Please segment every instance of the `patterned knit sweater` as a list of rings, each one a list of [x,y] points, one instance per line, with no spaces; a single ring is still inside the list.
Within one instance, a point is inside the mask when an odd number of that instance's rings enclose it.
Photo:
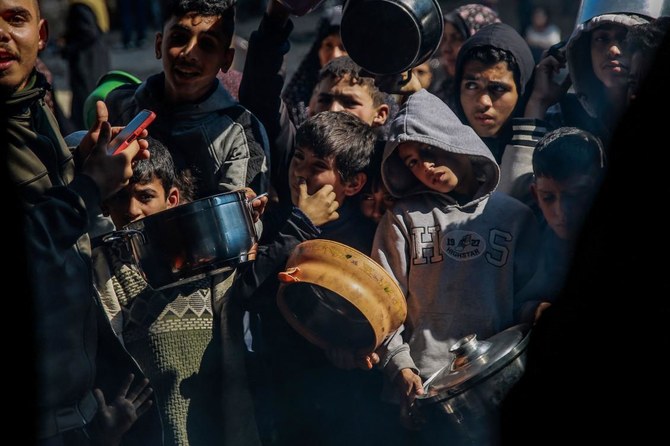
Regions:
[[[97,283],[102,285],[100,289],[104,306],[116,332],[149,379],[162,418],[165,445],[192,445],[229,444],[224,439],[224,373],[221,320],[213,308],[217,288],[214,283],[222,278],[209,277],[160,291],[151,288],[136,269],[127,264],[128,260],[119,250],[101,248],[94,256],[96,265]],[[253,444],[253,433],[230,444]],[[227,282],[232,282],[233,272],[224,274]],[[105,278],[105,271],[111,274]]]

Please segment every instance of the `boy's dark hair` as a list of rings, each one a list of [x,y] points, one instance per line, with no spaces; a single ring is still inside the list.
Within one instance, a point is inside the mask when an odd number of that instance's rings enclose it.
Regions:
[[[298,128],[296,136],[296,147],[308,148],[318,157],[324,159],[333,158],[338,172],[344,181],[350,180],[357,174],[365,171],[369,164],[374,150],[376,136],[371,126],[350,113],[339,111],[324,111],[308,119]]]
[[[584,130],[573,127],[561,127],[546,134],[538,142],[534,150],[532,160],[533,172],[535,177],[549,177],[560,182],[576,175],[600,175],[605,167],[604,149],[600,140],[592,134]]]
[[[201,16],[220,16],[224,33],[227,36],[232,37],[235,31],[235,10],[236,0],[163,0],[163,25],[173,17],[182,17],[190,13],[194,13]]]
[[[173,187],[178,187],[182,201],[192,201],[195,191],[194,183],[189,172],[185,172],[181,174],[177,174],[172,156],[166,146],[160,141],[151,137],[146,138],[149,144],[150,159],[142,160],[136,162],[133,168],[133,174],[128,184],[145,184],[151,182],[154,177],[160,180],[163,187],[166,193]]]
[[[324,79],[330,77],[338,79],[348,75],[352,84],[360,84],[367,87],[373,99],[373,105],[376,107],[388,102],[389,96],[380,90],[375,83],[375,77],[357,64],[348,56],[342,56],[333,59],[326,64],[321,70],[319,74],[319,82]]]
[[[517,60],[511,52],[490,46],[478,46],[470,49],[467,53],[463,55],[463,65],[467,61],[478,61],[486,66],[490,66],[501,62],[505,62],[508,68],[513,74],[516,86],[519,88],[521,80],[520,69]],[[460,92],[460,85],[455,85],[456,91]]]

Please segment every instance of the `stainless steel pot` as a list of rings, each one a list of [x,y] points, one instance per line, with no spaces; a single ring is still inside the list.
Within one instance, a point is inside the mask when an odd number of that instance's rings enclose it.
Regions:
[[[104,237],[105,243],[125,243],[127,248],[132,254],[133,261],[146,281],[155,289],[163,289],[192,281],[217,273],[235,268],[238,264],[255,259],[255,246],[258,239],[253,222],[253,216],[250,203],[246,199],[244,190],[215,195],[168,209],[128,224],[120,230],[112,232]]]
[[[444,23],[441,9],[437,0],[347,0],[343,10],[340,33],[343,45],[352,59],[359,65],[371,73],[378,75],[392,75],[408,71],[428,60],[437,49],[442,38]]]
[[[515,383],[520,379],[524,371],[526,352],[530,331],[528,323],[511,327],[483,341],[478,340],[474,334],[465,337],[456,342],[450,350],[454,355],[453,359],[424,383],[425,394],[416,399],[413,408],[413,413],[424,424],[421,433],[425,440],[424,444],[457,446],[466,445],[489,446],[499,444],[499,411],[501,402]]]

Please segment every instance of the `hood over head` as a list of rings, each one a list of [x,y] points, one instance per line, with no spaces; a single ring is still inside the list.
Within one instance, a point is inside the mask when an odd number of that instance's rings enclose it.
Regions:
[[[577,25],[569,39],[566,48],[566,56],[572,82],[572,87],[582,105],[589,115],[595,117],[599,115],[598,110],[607,103],[604,98],[604,86],[597,78],[593,70],[591,59],[590,35],[594,29],[604,24],[618,24],[628,28],[649,22],[649,18],[633,14],[615,13],[613,14],[605,14],[594,17],[584,23]]]
[[[481,28],[477,33],[467,39],[459,51],[456,63],[455,79],[457,88],[459,88],[463,73],[463,66],[465,62],[465,55],[474,48],[489,46],[495,48],[509,52],[513,55],[519,67],[519,77],[517,88],[520,99],[526,92],[526,88],[532,76],[535,65],[535,62],[531,51],[528,45],[524,39],[515,29],[508,25],[503,23],[494,23]]]
[[[477,177],[482,183],[479,190],[473,199],[477,199],[491,193],[499,182],[499,168],[491,152],[470,126],[464,125],[441,99],[424,89],[412,94],[401,107],[391,124],[391,138],[386,144],[382,161],[382,178],[385,186],[392,195],[398,198],[431,190],[422,184],[403,163],[396,154],[399,143],[411,141],[429,145],[437,149],[452,153],[469,155]],[[443,196],[447,195],[436,191],[431,192]]]

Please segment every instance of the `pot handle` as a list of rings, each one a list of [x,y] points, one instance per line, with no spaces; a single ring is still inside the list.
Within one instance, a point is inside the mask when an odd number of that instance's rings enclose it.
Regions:
[[[293,283],[300,282],[300,280],[297,276],[301,270],[297,267],[292,267],[283,272],[279,272],[278,277],[279,281],[283,283]]]
[[[104,235],[102,239],[104,244],[112,244],[119,241],[126,241],[133,237],[133,236],[138,235],[141,239],[143,244],[147,243],[144,233],[141,231],[133,229],[122,229],[120,230],[114,231],[108,234]]]

